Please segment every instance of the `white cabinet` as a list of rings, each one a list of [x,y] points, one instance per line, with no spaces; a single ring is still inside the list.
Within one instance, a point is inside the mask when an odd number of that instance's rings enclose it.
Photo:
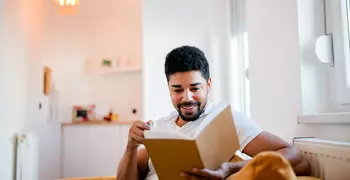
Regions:
[[[131,124],[112,124],[110,125],[66,125],[62,127],[63,143],[63,147],[62,155],[63,161],[62,174],[63,178],[83,177],[106,176],[115,176],[117,167],[126,147],[128,135],[128,131]]]

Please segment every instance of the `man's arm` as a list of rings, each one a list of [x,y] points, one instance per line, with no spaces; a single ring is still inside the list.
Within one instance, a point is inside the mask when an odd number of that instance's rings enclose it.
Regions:
[[[261,152],[268,151],[272,151],[279,152],[291,165],[293,169],[297,176],[307,176],[311,174],[311,170],[309,164],[307,160],[297,148],[289,144],[280,138],[270,133],[266,132],[263,132],[258,135],[249,143],[246,146],[243,150],[243,154],[244,153],[252,157],[253,157]],[[229,175],[237,172],[250,161],[248,160],[244,161],[226,164],[226,170],[229,169]]]
[[[138,151],[137,148],[133,148],[127,147],[127,148],[119,164],[117,172],[117,180],[134,180],[145,179],[149,170],[148,163],[148,159],[149,159],[147,151],[143,148]]]
[[[258,135],[249,143],[246,146],[243,150],[243,154],[244,153],[252,157],[253,157],[261,152],[268,151],[275,151],[281,153],[283,157],[289,161],[296,175],[301,176],[307,176],[311,174],[311,170],[308,162],[298,149],[292,146],[280,138],[274,135],[267,132],[263,132]],[[216,170],[201,169],[193,168],[193,175],[187,173],[183,173],[180,175],[189,180],[204,179],[223,179],[237,172],[250,161],[248,160],[246,161],[237,162],[231,163],[224,163],[220,168]]]
[[[290,163],[293,169],[297,175],[309,175],[311,174],[311,170],[308,161],[296,147],[294,147],[280,138],[270,133],[266,132],[262,132],[257,136],[249,143],[247,145],[243,150],[243,154],[244,153],[252,157],[253,157],[259,153],[265,151],[275,151],[281,153]]]

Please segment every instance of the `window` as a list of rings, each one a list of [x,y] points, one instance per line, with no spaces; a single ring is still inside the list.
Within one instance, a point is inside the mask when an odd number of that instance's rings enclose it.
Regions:
[[[231,101],[236,108],[240,111],[244,113],[249,116],[251,115],[250,108],[250,86],[248,76],[248,68],[249,64],[248,55],[248,36],[246,31],[245,18],[245,0],[231,0],[232,30],[232,37],[231,41],[232,49],[231,53],[233,58],[230,65],[231,69],[233,69],[230,76],[234,78],[234,82],[231,94],[233,94]]]
[[[350,42],[350,9],[350,5],[349,7],[350,0],[326,0],[326,27],[327,33],[331,34],[333,38],[334,66],[331,79],[333,88],[331,87],[335,93],[336,98],[338,103],[344,106],[346,105],[350,105]]]
[[[350,0],[346,0],[346,4],[344,6],[346,7],[345,12],[346,10],[346,18],[343,18],[346,20],[344,24],[345,29],[344,30],[346,33],[345,39],[343,40],[347,41],[346,46],[346,53],[348,54],[347,58],[348,57],[345,62],[346,64],[346,75],[347,85],[349,88],[350,84],[350,60],[349,58],[350,48],[349,44],[350,40],[350,7]]]

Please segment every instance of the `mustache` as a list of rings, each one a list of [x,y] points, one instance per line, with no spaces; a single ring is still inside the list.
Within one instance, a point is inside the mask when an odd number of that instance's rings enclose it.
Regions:
[[[178,104],[178,108],[180,108],[182,106],[190,106],[195,105],[200,106],[200,102],[190,101],[188,102],[183,102]]]

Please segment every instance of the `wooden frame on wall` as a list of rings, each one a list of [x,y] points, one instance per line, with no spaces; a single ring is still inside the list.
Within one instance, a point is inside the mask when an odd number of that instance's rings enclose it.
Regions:
[[[52,71],[49,67],[45,66],[44,69],[44,87],[43,92],[44,90],[44,95],[49,95],[51,90],[52,80]]]

